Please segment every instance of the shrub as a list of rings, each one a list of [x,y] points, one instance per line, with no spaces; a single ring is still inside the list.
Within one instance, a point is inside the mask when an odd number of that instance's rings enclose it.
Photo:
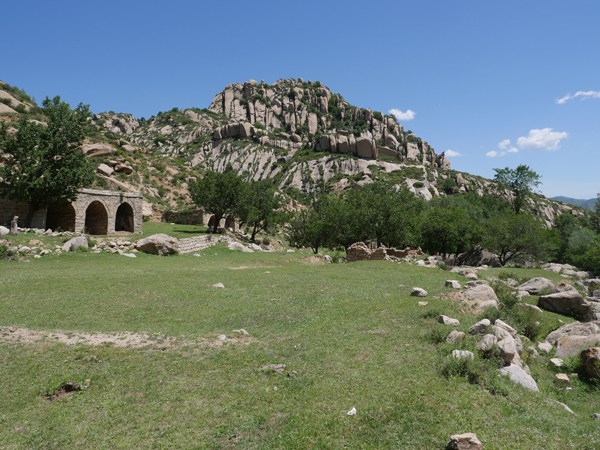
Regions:
[[[424,183],[419,181],[417,183],[416,181],[413,185],[414,188],[422,188],[424,185]]]

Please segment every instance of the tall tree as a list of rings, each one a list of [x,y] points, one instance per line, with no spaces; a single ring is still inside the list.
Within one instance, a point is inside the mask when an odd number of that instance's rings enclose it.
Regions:
[[[421,245],[423,249],[431,253],[436,252],[442,253],[444,257],[451,253],[460,253],[465,251],[469,246],[478,243],[473,241],[474,235],[477,235],[476,224],[468,218],[463,209],[455,207],[437,207],[431,209],[422,216],[420,231],[421,231]]]
[[[90,131],[89,119],[91,115],[88,105],[81,104],[74,110],[58,96],[52,99],[46,98],[43,102],[43,112],[47,120],[47,126],[29,121],[23,116],[18,122],[16,136],[9,136],[8,125],[4,122],[0,127],[0,148],[9,155],[6,164],[0,168],[0,196],[10,199],[29,202],[29,209],[25,221],[25,226],[30,227],[35,211],[55,203],[64,203],[76,200],[78,191],[92,184],[94,179],[94,171],[87,158],[78,148]]]
[[[232,170],[228,170],[223,173],[209,171],[205,173],[203,178],[190,185],[190,193],[193,201],[207,212],[214,215],[215,219],[212,230],[213,234],[217,232],[221,219],[229,215],[235,215],[237,209],[239,204],[244,181]]]
[[[239,203],[236,209],[236,214],[242,222],[252,227],[251,240],[254,241],[257,233],[261,231],[267,230],[271,227],[284,221],[287,215],[283,211],[279,211],[281,204],[281,200],[280,196],[276,195],[276,189],[271,179],[267,179],[260,181],[253,181],[249,183],[244,183]]]
[[[517,214],[521,212],[527,201],[531,196],[533,189],[541,184],[540,180],[541,176],[531,170],[529,166],[525,165],[520,165],[515,169],[511,169],[507,167],[503,169],[493,169],[496,173],[494,180],[498,183],[500,188],[508,189],[511,193],[510,200],[513,211]]]
[[[531,215],[507,213],[492,218],[486,221],[485,226],[485,234],[483,238],[483,246],[492,252],[497,254],[500,262],[503,267],[507,262],[524,256],[528,256],[536,258],[543,258],[548,250],[545,233],[545,229],[541,223],[534,219]]]
[[[290,233],[289,240],[291,245],[298,248],[303,247],[310,247],[316,255],[319,249],[325,247],[331,247],[335,246],[333,239],[335,232],[335,224],[331,221],[332,215],[334,198],[321,193],[315,198],[311,202],[308,208],[298,212],[295,217],[290,223]]]
[[[361,240],[376,239],[378,246],[385,245],[390,247],[407,245],[413,237],[418,217],[423,208],[423,200],[417,197],[404,186],[397,189],[393,186],[376,183],[365,185],[362,190],[356,190],[348,193],[347,201],[361,214],[354,219],[361,221],[360,232]]]

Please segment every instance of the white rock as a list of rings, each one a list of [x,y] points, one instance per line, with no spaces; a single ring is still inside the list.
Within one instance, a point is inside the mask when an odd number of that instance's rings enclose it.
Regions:
[[[547,342],[543,342],[538,344],[538,349],[543,352],[545,353],[549,353],[551,352],[553,348],[552,344],[551,344]]]
[[[212,287],[219,288],[225,288],[224,284],[222,283],[215,283],[217,284],[213,284]]]
[[[498,370],[503,376],[508,374],[511,381],[516,384],[519,384],[528,389],[537,392],[539,391],[537,384],[533,378],[522,368],[519,365],[511,364]]]
[[[130,258],[136,258],[136,255],[132,253],[122,253],[122,255]]]
[[[492,349],[497,343],[497,339],[494,335],[490,334],[486,334],[477,345],[480,350],[484,351],[488,351]]]
[[[469,333],[471,334],[475,334],[482,335],[486,334],[491,323],[488,319],[482,319],[482,320],[476,323],[469,328]]]
[[[456,280],[446,280],[445,285],[445,287],[450,287],[456,289],[461,289],[461,287],[460,283]]]
[[[559,358],[552,358],[549,363],[551,366],[556,367],[562,367],[563,365],[563,360]]]
[[[415,287],[412,289],[411,296],[421,297],[425,297],[429,294],[424,289],[417,287]]]
[[[452,355],[453,359],[468,359],[472,360],[474,359],[474,355],[471,351],[463,350],[453,350]]]
[[[459,320],[451,318],[447,316],[443,315],[441,315],[438,320],[438,322],[447,325],[456,326],[460,326],[460,324]]]
[[[466,336],[464,332],[461,332],[454,330],[449,333],[449,334],[446,339],[446,343],[453,343],[457,341],[458,339],[462,339]]]

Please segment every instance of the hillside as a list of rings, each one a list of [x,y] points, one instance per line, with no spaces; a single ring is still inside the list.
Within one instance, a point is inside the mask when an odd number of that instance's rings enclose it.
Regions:
[[[399,124],[393,116],[351,105],[339,94],[333,94],[324,84],[298,79],[279,79],[271,85],[253,80],[229,85],[213,99],[208,108],[173,109],[145,119],[122,113],[106,112],[94,115],[95,132],[81,148],[98,166],[95,188],[140,192],[144,195],[147,215],[166,209],[179,209],[193,207],[187,186],[208,170],[223,172],[229,167],[251,180],[273,179],[281,191],[300,200],[307,194],[323,190],[338,192],[376,182],[407,186],[410,190],[428,200],[434,197],[475,191],[480,194],[497,192],[497,187],[493,182],[482,177],[452,170],[450,162],[444,153],[438,154],[427,142]],[[13,123],[19,115],[43,122],[42,111],[24,91],[6,84],[0,84],[1,118]],[[561,212],[571,211],[576,215],[584,214],[583,209],[538,196],[533,207],[534,213],[541,215],[549,226]]]

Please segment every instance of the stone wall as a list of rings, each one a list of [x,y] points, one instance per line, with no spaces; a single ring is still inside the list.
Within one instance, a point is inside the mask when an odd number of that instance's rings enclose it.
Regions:
[[[390,248],[381,247],[372,249],[362,242],[355,243],[347,249],[347,262],[370,260],[391,260],[390,256],[398,257],[399,258],[409,256],[424,255],[420,248],[416,249],[417,250],[408,248],[404,250],[401,250]]]
[[[205,235],[203,236],[198,236],[184,239],[180,239],[178,243],[178,248],[179,254],[187,254],[197,252],[204,249],[223,241],[230,242],[234,240],[228,236],[216,235]]]
[[[201,210],[197,210],[191,211],[188,210],[184,211],[165,211],[162,219],[166,222],[170,222],[180,224],[201,225],[205,225],[205,213]]]
[[[51,207],[37,210],[30,227],[48,229],[48,220],[52,221],[51,225],[57,224],[64,231],[82,232],[84,228],[91,234],[114,234],[120,231],[127,231],[135,233],[141,233],[143,220],[142,203],[142,194],[82,189],[79,193],[76,201],[65,207]],[[19,216],[18,225],[23,228],[28,208],[28,203],[0,199],[0,224],[9,224],[14,216]]]

